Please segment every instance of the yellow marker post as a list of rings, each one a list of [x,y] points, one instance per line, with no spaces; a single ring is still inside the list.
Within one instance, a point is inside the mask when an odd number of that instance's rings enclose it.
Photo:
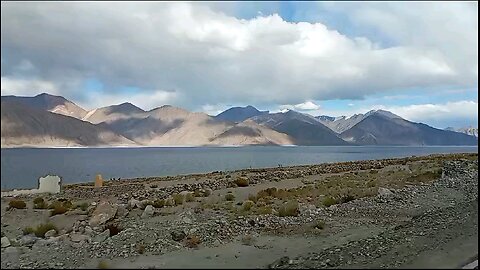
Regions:
[[[97,174],[96,176],[95,183],[95,188],[98,188],[103,186],[103,180],[101,174]]]

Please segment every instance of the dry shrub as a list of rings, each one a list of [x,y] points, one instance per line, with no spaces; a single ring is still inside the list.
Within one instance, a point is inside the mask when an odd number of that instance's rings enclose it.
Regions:
[[[235,198],[235,196],[231,193],[227,193],[225,196],[225,200],[229,201],[233,201]]]
[[[244,201],[242,205],[242,209],[245,211],[249,211],[255,204],[254,202],[250,200],[245,200],[247,201]]]
[[[248,234],[242,237],[241,241],[243,245],[252,246],[255,242],[256,240],[252,235]]]
[[[187,202],[191,202],[195,201],[195,197],[193,193],[190,192],[186,194],[185,197],[185,201]]]
[[[248,178],[244,177],[239,177],[233,182],[239,187],[245,187],[249,185],[249,181]]]
[[[157,208],[161,208],[165,206],[165,200],[161,199],[158,199],[154,201],[152,205],[153,207]]]
[[[185,243],[186,246],[190,248],[197,248],[201,242],[201,240],[198,236],[194,235],[191,235],[187,236]]]
[[[176,206],[177,205],[182,205],[185,199],[184,195],[182,194],[173,194],[172,196],[174,200]]]
[[[298,202],[296,201],[289,201],[281,206],[278,212],[278,214],[280,217],[291,216],[298,216],[299,212],[300,214]]]
[[[20,209],[24,209],[26,208],[26,204],[23,200],[17,199],[12,199],[9,203],[9,207],[12,208]]]
[[[328,207],[332,205],[337,204],[337,201],[332,197],[326,197],[325,199],[324,197],[323,204],[324,206]]]

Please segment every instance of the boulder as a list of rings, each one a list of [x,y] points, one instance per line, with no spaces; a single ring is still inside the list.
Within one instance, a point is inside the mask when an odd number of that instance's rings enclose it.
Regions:
[[[5,236],[1,238],[1,248],[5,248],[10,246],[11,243],[10,242],[8,238],[8,237]]]
[[[99,203],[92,215],[89,222],[90,227],[96,227],[103,224],[108,221],[114,218],[117,212],[117,206],[113,204],[109,204],[111,203],[104,201],[100,203]]]
[[[140,201],[133,198],[131,198],[130,201],[129,201],[127,206],[132,209],[136,207],[139,208],[143,207],[142,206],[142,203]]]
[[[127,216],[128,214],[128,210],[125,204],[121,204],[119,205],[118,206],[116,216],[118,218],[123,218]]]
[[[154,214],[154,207],[151,205],[147,205],[144,210],[144,211],[141,216],[141,218],[143,218],[152,217]]]

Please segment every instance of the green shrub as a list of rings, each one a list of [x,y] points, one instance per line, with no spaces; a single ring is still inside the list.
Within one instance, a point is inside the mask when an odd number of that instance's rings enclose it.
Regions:
[[[249,185],[249,181],[248,178],[244,177],[238,177],[234,182],[237,186],[241,187],[245,187]]]
[[[263,206],[265,207],[258,207],[256,211],[257,213],[261,215],[264,214],[272,214],[273,210],[272,208],[268,206]]]
[[[137,252],[140,254],[144,254],[145,250],[145,245],[141,244],[137,244],[136,247]]]
[[[38,204],[43,203],[45,202],[43,198],[42,197],[38,197],[34,199],[33,202],[34,204]]]
[[[329,196],[329,197],[324,198],[323,201],[323,205],[327,207],[331,206],[332,205],[337,204],[337,202],[334,198]]]
[[[254,202],[250,200],[245,200],[247,201],[244,201],[242,205],[242,209],[245,211],[249,211],[255,204]]]
[[[37,237],[41,237],[43,238],[45,237],[45,233],[53,229],[58,232],[57,228],[51,223],[44,223],[46,224],[41,224],[36,227],[34,231],[34,233]]]
[[[44,201],[40,201],[42,202],[35,203],[33,208],[36,209],[47,209],[48,207],[47,203]]]
[[[184,199],[185,199],[183,194],[173,194],[172,196],[174,200],[176,206],[177,205],[182,205],[184,201]]]
[[[185,201],[187,202],[191,202],[195,201],[195,197],[193,193],[190,192],[186,194],[185,197]]]
[[[84,203],[78,204],[77,203],[76,208],[80,208],[82,211],[86,211],[88,208],[89,204],[86,202],[82,202]]]
[[[170,197],[166,199],[165,202],[165,206],[175,206],[175,202],[174,198]]]
[[[235,196],[231,193],[227,193],[225,196],[225,200],[229,201],[233,201],[235,198]]]
[[[27,227],[23,229],[23,235],[26,235],[35,233],[35,229],[31,227]]]
[[[9,207],[12,208],[20,209],[24,209],[26,208],[26,204],[23,200],[17,199],[12,199],[9,203]]]
[[[252,201],[256,203],[257,201],[257,197],[255,195],[251,194],[248,195],[248,200]]]
[[[279,209],[278,214],[280,217],[291,216],[298,216],[299,212],[299,206],[297,201],[290,201],[288,202],[283,204]]]
[[[152,206],[156,208],[161,208],[165,206],[165,200],[161,199],[158,199],[154,201]]]

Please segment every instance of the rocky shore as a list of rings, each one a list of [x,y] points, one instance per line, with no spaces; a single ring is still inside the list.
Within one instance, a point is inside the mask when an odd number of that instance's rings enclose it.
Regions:
[[[180,176],[107,181],[103,188],[94,188],[91,183],[69,185],[59,194],[2,198],[1,208],[2,241],[1,268],[194,268],[198,267],[257,268],[327,268],[458,267],[478,253],[478,154],[452,154],[418,157],[322,164],[317,165],[244,170]]]

